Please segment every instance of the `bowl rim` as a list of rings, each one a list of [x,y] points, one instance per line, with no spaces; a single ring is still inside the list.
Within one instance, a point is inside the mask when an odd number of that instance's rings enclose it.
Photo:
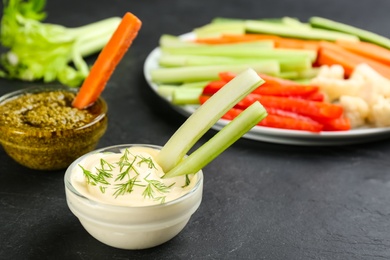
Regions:
[[[24,94],[35,93],[47,92],[51,91],[56,90],[68,91],[73,93],[77,93],[78,88],[71,87],[60,85],[49,84],[47,85],[41,85],[31,86],[16,90],[5,94],[0,97],[0,107],[3,102],[16,98]],[[41,132],[61,132],[63,133],[73,131],[79,131],[89,127],[103,120],[107,115],[108,107],[107,103],[103,97],[100,95],[94,103],[100,102],[101,106],[101,111],[93,120],[88,123],[83,125],[76,128],[66,129],[36,129],[36,131]],[[25,131],[20,130],[20,128],[13,126],[7,125],[7,128],[20,133],[24,133]]]
[[[65,188],[80,199],[86,201],[95,203],[97,205],[117,209],[146,209],[166,207],[175,204],[179,203],[185,200],[190,197],[202,186],[204,179],[203,171],[202,169],[195,173],[198,176],[196,184],[188,192],[181,196],[173,200],[160,204],[149,205],[143,206],[135,206],[115,205],[107,203],[92,199],[81,194],[72,184],[70,177],[72,173],[72,169],[82,160],[89,155],[97,153],[105,150],[117,148],[136,147],[138,146],[159,149],[163,147],[159,145],[150,144],[136,143],[128,143],[126,144],[119,144],[103,147],[92,151],[85,154],[77,159],[69,165],[65,172],[64,177]]]

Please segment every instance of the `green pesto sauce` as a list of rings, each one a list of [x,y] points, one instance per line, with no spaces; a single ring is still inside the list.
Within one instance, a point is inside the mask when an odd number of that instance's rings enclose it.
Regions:
[[[0,103],[0,141],[5,151],[16,161],[25,166],[33,169],[46,170],[62,169],[66,167],[76,159],[82,155],[94,149],[99,140],[105,132],[107,127],[106,104],[103,100],[98,100],[91,106],[84,110],[80,110],[72,107],[71,104],[75,96],[75,92],[60,90],[53,90],[41,92],[25,94],[14,97]]]
[[[60,91],[49,91],[51,92],[31,93],[16,97],[0,105],[0,124],[26,129],[31,128],[37,128],[54,131],[78,128],[92,121],[96,117],[91,109],[81,110],[72,107],[71,104],[75,96],[75,93]]]

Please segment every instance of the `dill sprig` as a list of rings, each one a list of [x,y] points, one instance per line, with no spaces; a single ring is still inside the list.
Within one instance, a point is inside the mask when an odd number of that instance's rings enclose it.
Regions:
[[[114,193],[113,194],[115,197],[116,198],[121,195],[125,195],[127,193],[131,193],[133,190],[134,186],[139,186],[143,187],[145,185],[137,184],[141,181],[137,180],[138,176],[139,175],[137,175],[125,182],[120,184],[116,184],[117,188],[116,188]]]
[[[165,194],[169,192],[170,188],[176,183],[172,183],[172,184],[168,186],[164,183],[160,181],[156,180],[150,180],[146,179],[148,178],[150,174],[149,174],[143,179],[149,184],[147,184],[145,189],[142,194],[144,198],[149,197],[147,198],[153,199],[162,203],[165,201],[165,197],[167,196],[163,196],[155,197],[155,193],[157,192],[161,194]]]
[[[140,160],[138,163],[138,167],[139,166],[143,163],[147,163],[148,164],[148,168],[150,169],[154,169],[152,168],[156,169],[156,167],[151,157],[146,158],[142,156],[139,156]]]

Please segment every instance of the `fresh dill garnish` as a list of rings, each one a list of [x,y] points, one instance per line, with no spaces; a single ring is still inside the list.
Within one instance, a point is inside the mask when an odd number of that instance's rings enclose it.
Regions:
[[[94,174],[90,171],[86,169],[79,164],[79,167],[82,169],[83,173],[87,180],[87,183],[92,185],[95,186],[100,183],[100,184],[104,184],[109,185],[110,183],[105,179],[106,173],[103,173],[97,169],[98,170],[98,174],[96,175]]]
[[[101,168],[106,171],[112,171],[115,167],[115,166],[111,164],[102,158],[101,157],[100,162]],[[107,169],[104,167],[108,167]]]
[[[138,163],[138,167],[139,166],[143,163],[147,163],[148,164],[148,168],[150,169],[154,169],[152,168],[156,169],[155,165],[151,157],[146,158],[142,156],[139,156],[140,160]]]
[[[133,190],[134,186],[139,186],[143,187],[145,185],[137,184],[141,181],[137,180],[138,176],[134,176],[134,177],[125,182],[120,184],[116,184],[115,192],[113,194],[115,197],[116,199],[119,195],[123,195],[127,193],[131,193]]]
[[[131,153],[127,150],[129,149],[125,149],[124,153],[123,154],[120,158],[119,162],[117,163],[120,167],[120,171],[122,171],[124,167],[129,165],[129,160],[128,155]]]
[[[155,197],[155,192],[157,192],[161,194],[168,193],[170,188],[176,183],[172,183],[172,184],[168,186],[162,182],[157,180],[149,180],[147,179],[150,174],[149,174],[143,179],[149,184],[147,184],[145,189],[142,194],[144,198],[148,197],[149,198],[153,198],[154,200],[161,201],[165,201],[165,196]]]
[[[127,160],[127,162],[126,165],[120,165],[120,171],[121,171],[116,178],[115,181],[122,180],[127,176],[130,178],[130,174],[131,170],[134,170],[138,176],[138,172],[134,169],[133,165],[137,158],[135,156],[133,160],[130,164]],[[123,172],[122,170],[124,166],[128,166],[127,167]],[[121,163],[120,161],[118,164]],[[128,160],[128,158],[126,159]]]

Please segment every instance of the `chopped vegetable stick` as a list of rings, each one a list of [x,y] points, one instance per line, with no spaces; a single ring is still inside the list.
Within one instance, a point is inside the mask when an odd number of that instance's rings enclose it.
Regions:
[[[326,131],[344,131],[349,130],[351,129],[351,125],[349,119],[346,117],[342,115],[340,117],[332,119],[317,118],[313,119],[315,120],[324,126],[323,130]]]
[[[321,49],[318,56],[317,63],[319,65],[327,65],[329,66],[337,64],[341,65],[344,69],[345,76],[350,76],[354,70],[358,63],[349,58],[345,58],[335,51],[330,49]]]
[[[374,43],[384,47],[390,49],[390,39],[375,33],[362,29],[349,25],[338,22],[328,19],[320,17],[311,17],[308,22],[314,27],[324,28],[330,30],[341,32],[356,36],[362,40]]]
[[[381,63],[374,60],[355,53],[349,51],[338,45],[334,43],[324,41],[320,43],[320,47],[319,56],[317,62],[320,65],[328,65],[339,64],[343,66],[348,77],[350,75],[357,65],[364,63],[368,65],[381,74],[385,77],[390,78],[390,66]]]
[[[141,21],[131,13],[127,12],[123,17],[119,25],[106,45],[105,45],[91,69],[89,74],[83,83],[72,105],[79,109],[84,109],[94,103],[104,89],[107,82],[111,76],[114,70],[136,37],[141,27]]]
[[[311,121],[302,120],[302,119],[283,116],[271,114],[270,113],[267,117],[258,124],[259,126],[263,126],[284,129],[297,130],[313,132],[314,133],[318,133],[322,131],[323,129],[323,125],[313,120]]]
[[[251,34],[238,34],[240,35],[234,34],[223,34],[219,37],[194,39],[193,42],[197,43],[210,44],[225,44],[229,43],[246,42],[256,41],[263,40],[271,40],[273,41],[278,39],[281,37],[271,35]]]
[[[220,79],[228,82],[229,81],[233,79],[236,75],[236,73],[230,72],[220,72],[218,75]]]
[[[390,50],[372,43],[364,42],[354,42],[342,40],[338,40],[337,39],[336,44],[352,52],[372,59],[383,63],[387,65],[390,65]]]
[[[177,88],[173,91],[172,96],[172,104],[177,105],[195,104],[199,104],[199,97],[203,90],[199,88]]]
[[[267,116],[267,112],[259,102],[255,102],[241,113],[224,127],[208,141],[179,163],[173,168],[168,171],[164,176],[164,178],[168,178],[182,175],[195,173],[203,168],[218,156],[262,120]]]
[[[264,62],[245,64],[221,65],[199,66],[178,67],[168,68],[158,68],[151,71],[151,77],[153,82],[160,83],[173,83],[192,82],[199,81],[214,80],[218,79],[218,73],[222,71],[231,71],[237,73],[239,73],[249,68],[251,68],[257,72],[261,72],[273,75],[276,75],[280,73],[280,69],[279,64],[275,61],[267,61],[269,62]]]
[[[333,31],[329,30],[313,28],[296,28],[292,29],[291,27],[284,25],[274,23],[274,24],[267,22],[251,20],[246,20],[245,25],[246,31],[250,33],[259,33],[276,35],[284,37],[288,37],[295,38],[313,40],[327,40],[334,41],[338,39],[346,39],[358,41],[358,37],[350,34]]]
[[[314,133],[318,133],[323,129],[323,125],[309,118],[309,120],[298,117],[287,116],[270,113],[267,108],[268,116],[258,123],[259,126],[262,126],[283,129],[296,130],[309,131]],[[243,111],[242,109],[232,108],[221,118],[228,120],[233,120]]]
[[[343,113],[343,108],[339,105],[322,102],[292,98],[269,96],[264,96],[256,94],[251,93],[241,100],[235,107],[244,109],[255,101],[259,101],[266,109],[271,108],[280,109],[296,113],[313,118],[319,118],[332,119],[340,117]]]
[[[265,83],[251,92],[262,95],[280,96],[301,98],[312,97],[310,96],[319,91],[319,89],[317,86],[303,85],[290,85],[286,86],[282,85],[267,84],[267,80]],[[213,95],[224,86],[228,81],[218,80],[217,81],[213,81],[206,85],[203,89],[202,94],[207,95]]]
[[[165,172],[169,171],[179,163],[193,146],[203,135],[207,131],[231,108],[255,88],[260,85],[263,81],[253,69],[246,69],[227,84],[191,115],[171,137],[163,147],[157,156],[156,159],[159,164]]]

